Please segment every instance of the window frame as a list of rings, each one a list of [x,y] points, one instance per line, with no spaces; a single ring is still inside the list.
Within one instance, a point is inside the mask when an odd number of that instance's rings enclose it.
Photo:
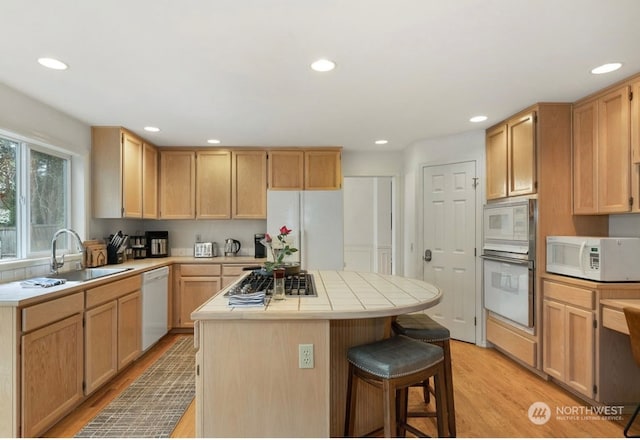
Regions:
[[[31,186],[30,179],[32,152],[34,151],[59,158],[65,161],[65,173],[64,180],[65,202],[64,213],[65,221],[62,227],[71,228],[71,214],[72,188],[71,184],[72,168],[72,154],[62,148],[43,142],[0,129],[0,137],[18,144],[16,155],[16,180],[18,184],[16,190],[16,257],[10,258],[1,258],[0,263],[36,259],[50,256],[50,250],[31,251],[31,241],[32,237],[30,224],[31,214]],[[60,251],[64,251],[67,246],[60,240]]]

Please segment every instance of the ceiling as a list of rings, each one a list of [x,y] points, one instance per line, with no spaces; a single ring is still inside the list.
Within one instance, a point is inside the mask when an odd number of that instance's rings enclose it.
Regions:
[[[572,101],[640,71],[640,0],[163,0],[0,0],[0,81],[91,125],[122,125],[160,146],[206,146],[206,139],[218,138],[223,146],[343,146],[347,151],[398,151],[416,141],[486,128],[536,101]],[[58,58],[70,66],[67,71],[51,71],[35,62],[42,56]],[[324,57],[337,62],[335,71],[319,74],[308,67],[313,60]],[[621,70],[605,75],[592,75],[589,69],[612,60],[623,63]],[[486,114],[489,120],[478,124],[468,122],[471,115]],[[143,126],[159,126],[159,133],[144,133]],[[388,145],[374,145],[376,139],[388,139]]]

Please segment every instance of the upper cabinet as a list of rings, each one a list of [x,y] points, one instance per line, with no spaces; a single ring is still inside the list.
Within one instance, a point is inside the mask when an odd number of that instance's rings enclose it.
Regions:
[[[142,160],[143,164],[142,173],[142,217],[146,219],[154,219],[158,218],[158,152],[155,146],[145,142],[143,145],[143,151]]]
[[[232,171],[231,178],[232,194],[231,217],[235,219],[266,219],[267,203],[266,197],[267,185],[267,152],[263,150],[234,150],[232,153]]]
[[[168,219],[266,219],[267,154],[265,150],[235,150],[207,149],[195,150],[160,150],[160,218]]]
[[[270,150],[268,154],[268,187],[272,190],[304,190],[304,151],[298,150]]]
[[[195,216],[196,158],[196,152],[184,149],[182,150],[160,150],[160,218],[165,219],[193,219]]]
[[[500,124],[487,131],[486,136],[486,185],[487,199],[489,200],[507,197],[507,124]]]
[[[92,147],[93,215],[97,218],[157,218],[157,210],[155,206],[157,195],[157,190],[154,183],[148,185],[149,179],[157,180],[157,162],[153,161],[152,156],[157,153],[155,146],[146,143],[140,138],[120,127],[92,127]]]
[[[504,123],[499,124],[486,131],[486,152],[487,168],[486,183],[488,200],[496,199],[505,197],[532,194],[536,192],[536,111],[531,111],[513,117]]]
[[[604,214],[628,212],[632,209],[631,184],[630,114],[631,110],[630,99],[630,88],[626,85],[609,91],[593,99],[579,103],[574,107],[573,124],[573,180],[574,214]]]
[[[206,150],[196,152],[196,218],[201,219],[230,219],[231,195],[231,152],[226,150]]]
[[[274,190],[337,190],[342,188],[341,148],[317,148],[315,149],[299,149],[269,150],[268,157],[268,175],[269,189]]]

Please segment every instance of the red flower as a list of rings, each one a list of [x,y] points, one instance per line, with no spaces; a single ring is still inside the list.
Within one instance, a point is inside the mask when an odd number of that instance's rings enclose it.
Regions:
[[[265,233],[265,240],[267,243],[271,243],[272,241],[272,240],[271,236],[267,233]]]
[[[283,235],[288,235],[292,230],[287,228],[286,225],[285,225],[280,228],[280,234]]]

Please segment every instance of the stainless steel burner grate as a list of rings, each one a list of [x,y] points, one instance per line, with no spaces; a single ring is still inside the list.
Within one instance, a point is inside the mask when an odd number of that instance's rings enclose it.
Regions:
[[[266,275],[254,270],[251,274],[244,278],[231,288],[225,295],[226,296],[233,294],[250,293],[264,290],[267,295],[271,295],[273,288],[273,277],[270,275]],[[290,296],[317,296],[314,279],[313,275],[301,270],[299,274],[292,275],[285,277],[285,295]]]

